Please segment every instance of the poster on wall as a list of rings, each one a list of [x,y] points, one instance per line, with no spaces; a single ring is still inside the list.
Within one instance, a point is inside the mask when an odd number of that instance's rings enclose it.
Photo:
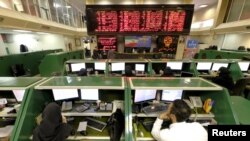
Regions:
[[[123,46],[128,47],[141,47],[150,48],[151,46],[151,36],[125,36],[125,45]]]
[[[189,40],[188,39],[187,44],[184,50],[183,58],[188,59],[192,59],[194,56],[198,51],[198,41],[196,40]]]
[[[159,36],[157,40],[158,53],[159,52],[164,52],[162,53],[167,54],[167,58],[174,58],[176,54],[178,42],[179,36],[175,35],[168,35],[164,36]]]
[[[104,51],[112,50],[117,51],[117,40],[116,36],[98,36],[97,39],[98,45],[98,49]]]

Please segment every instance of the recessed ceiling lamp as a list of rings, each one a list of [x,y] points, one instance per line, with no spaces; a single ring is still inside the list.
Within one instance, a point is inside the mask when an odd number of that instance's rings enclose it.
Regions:
[[[207,7],[209,5],[203,4],[198,7],[202,8]]]

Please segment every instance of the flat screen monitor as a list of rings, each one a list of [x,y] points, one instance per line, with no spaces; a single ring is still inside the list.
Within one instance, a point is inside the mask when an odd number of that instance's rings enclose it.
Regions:
[[[111,71],[124,71],[125,69],[125,63],[112,63],[111,66]]]
[[[212,62],[198,62],[197,65],[196,69],[199,70],[210,70],[212,65]]]
[[[25,90],[12,90],[13,93],[17,101],[18,102],[22,102],[25,92]]]
[[[99,100],[99,90],[97,89],[81,89],[81,99],[84,100],[92,100],[90,101],[94,100],[93,101]]]
[[[78,92],[78,90],[76,89],[52,89],[53,94],[55,102],[56,101],[65,100],[74,99],[72,98],[77,98],[79,97]]]
[[[243,72],[248,71],[250,62],[238,62],[239,66],[242,72],[243,71],[245,71]]]
[[[94,65],[95,69],[96,70],[105,70],[106,68],[106,63],[104,62],[96,62],[94,63],[95,67]]]
[[[213,71],[218,71],[220,69],[218,68],[225,67],[227,68],[228,67],[228,63],[213,63],[212,70]]]
[[[151,36],[125,36],[125,47],[143,47],[150,48],[151,46]]]
[[[163,89],[162,94],[161,100],[163,101],[167,101],[171,102],[177,99],[182,99],[183,90],[164,90]]]
[[[156,98],[156,94],[157,90],[135,90],[134,102],[136,103],[143,102],[151,100],[154,100]]]
[[[169,67],[173,70],[182,70],[182,68],[183,62],[167,62],[167,67]]]
[[[85,68],[83,69],[87,68],[85,67],[85,63],[74,63],[72,64],[71,65],[71,71],[74,72],[80,71],[81,68]]]
[[[138,71],[145,71],[145,64],[135,64],[135,70]]]

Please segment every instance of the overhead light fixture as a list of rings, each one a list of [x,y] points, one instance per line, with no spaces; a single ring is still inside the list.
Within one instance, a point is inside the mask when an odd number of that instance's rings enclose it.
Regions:
[[[205,4],[203,4],[198,7],[202,8],[207,7],[209,5]]]
[[[28,33],[32,31],[22,30],[14,30],[12,31],[17,32]]]
[[[66,8],[71,8],[71,6],[67,5]]]

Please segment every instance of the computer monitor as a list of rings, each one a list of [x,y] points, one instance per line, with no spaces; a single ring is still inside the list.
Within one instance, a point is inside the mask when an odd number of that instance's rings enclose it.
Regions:
[[[212,62],[198,62],[196,68],[198,70],[210,70],[212,65]]]
[[[85,63],[72,63],[71,66],[71,71],[74,72],[80,71],[81,68],[85,68],[83,69],[87,68],[85,67]]]
[[[172,71],[173,70],[182,70],[182,68],[183,62],[167,62],[167,67],[170,67]]]
[[[111,66],[111,71],[124,71],[125,69],[125,63],[112,63]]]
[[[106,63],[104,62],[95,62],[94,64],[95,70],[105,70],[106,68]]]
[[[79,90],[81,91],[81,98],[82,100],[93,101],[99,100],[99,90],[97,89],[83,89]]]
[[[218,68],[225,67],[227,68],[228,67],[228,63],[213,63],[212,70],[213,71],[218,71],[220,69]]]
[[[79,97],[78,92],[78,90],[76,89],[52,89],[53,95],[55,101],[67,100],[77,98]]]
[[[145,70],[145,64],[135,64],[135,70],[138,71],[144,72]]]
[[[134,103],[138,103],[147,101],[152,100],[154,100],[156,98],[156,94],[157,90],[135,90],[134,101]]]
[[[22,102],[25,92],[25,90],[12,90],[13,93],[17,101],[18,102]]]
[[[182,99],[183,91],[184,90],[164,90],[163,89],[162,94],[161,100],[163,101],[172,102],[177,99]]]
[[[249,66],[250,62],[238,62],[239,66],[241,70],[241,71],[245,72],[249,70]]]

